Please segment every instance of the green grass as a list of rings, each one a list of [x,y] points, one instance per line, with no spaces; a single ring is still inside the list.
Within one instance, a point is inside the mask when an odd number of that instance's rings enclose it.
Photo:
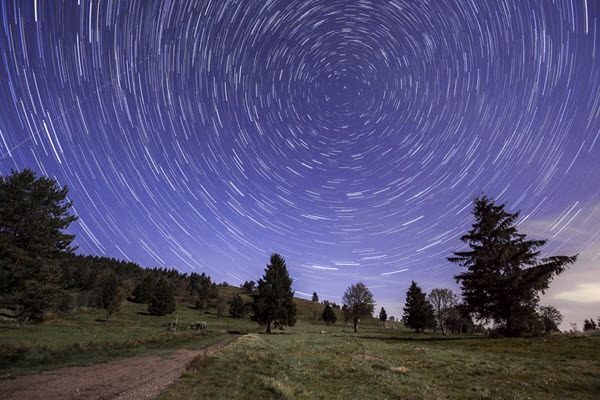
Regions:
[[[349,325],[345,332],[342,326],[329,327],[300,321],[297,326],[271,335],[253,333],[240,338],[221,352],[194,361],[193,366],[170,390],[160,396],[161,400],[188,398],[226,399],[233,398],[247,399],[266,398],[313,399],[326,398],[375,399],[597,399],[600,392],[600,336],[572,336],[562,335],[537,338],[490,338],[482,336],[447,336],[418,334],[402,329],[367,327],[354,334]],[[319,334],[324,329],[328,334]]]
[[[113,314],[108,324],[103,323],[105,315],[101,310],[76,314],[71,317],[55,319],[43,323],[18,327],[12,323],[0,322],[0,376],[5,377],[33,373],[65,366],[85,365],[169,349],[192,348],[207,346],[220,340],[227,336],[228,332],[241,332],[256,329],[257,325],[248,320],[234,319],[227,316],[218,318],[212,310],[203,315],[191,305],[178,303],[176,312],[162,317],[147,315],[147,305],[126,302],[118,313]],[[166,331],[166,324],[175,321],[177,317],[183,325],[188,326],[187,330],[178,333]],[[200,332],[188,329],[192,321],[207,321],[207,329]]]

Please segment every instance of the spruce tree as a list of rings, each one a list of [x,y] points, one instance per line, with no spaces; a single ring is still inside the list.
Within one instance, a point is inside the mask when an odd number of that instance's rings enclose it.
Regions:
[[[56,181],[45,177],[37,178],[33,171],[26,169],[7,176],[0,176],[0,309],[9,310],[1,316],[17,319],[20,325],[30,319],[40,319],[44,313],[57,307],[64,284],[61,280],[61,264],[67,255],[76,249],[70,245],[75,236],[63,232],[78,218],[69,214],[73,203],[66,201],[68,190],[66,186],[61,188]]]
[[[322,318],[324,322],[328,325],[331,323],[333,324],[337,321],[337,317],[334,310],[333,309],[330,305],[331,304],[327,303],[322,314]]]
[[[140,283],[136,288],[133,293],[136,303],[147,304],[151,301],[154,291],[156,284],[156,278],[154,274],[148,271]]]
[[[416,283],[414,280],[406,293],[406,297],[403,320],[407,326],[413,329],[418,333],[425,328],[430,327],[434,321],[433,309],[430,303],[426,299],[426,295]]]
[[[171,313],[175,311],[176,307],[173,291],[168,281],[162,276],[158,281],[155,287],[154,293],[149,305],[148,310],[150,314],[159,316],[163,316]]]
[[[292,282],[287,269],[285,261],[278,253],[271,254],[270,263],[265,270],[265,274],[263,278],[258,281],[258,285],[252,296],[253,300],[252,306],[254,314],[252,320],[262,325],[266,325],[266,332],[271,334],[271,326],[282,328],[284,325],[291,326],[295,325],[296,319],[296,305],[293,299],[293,292],[291,288]]]
[[[465,310],[481,320],[492,320],[499,324],[505,324],[507,333],[511,336],[520,334],[529,321],[536,316],[535,309],[539,301],[539,292],[544,293],[552,279],[564,271],[568,265],[576,262],[577,256],[554,256],[538,259],[540,252],[536,250],[545,244],[547,240],[526,240],[526,235],[518,233],[516,222],[519,216],[519,212],[513,214],[506,211],[504,204],[496,205],[494,200],[485,196],[474,199],[473,214],[476,220],[470,231],[460,239],[470,247],[469,251],[453,252],[454,256],[447,259],[468,270],[455,276],[456,280],[461,283],[462,295],[465,305]]]
[[[110,317],[114,312],[119,311],[121,305],[125,298],[125,294],[123,290],[119,285],[118,279],[113,269],[110,269],[108,274],[105,278],[103,283],[100,301],[100,307],[106,311],[106,322],[108,323]]]
[[[318,296],[316,292],[313,292],[312,299],[313,302],[317,302],[318,304],[319,300]]]

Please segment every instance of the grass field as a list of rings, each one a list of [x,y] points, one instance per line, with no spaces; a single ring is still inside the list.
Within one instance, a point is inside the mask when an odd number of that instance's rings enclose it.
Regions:
[[[101,310],[75,314],[70,317],[52,320],[39,324],[17,327],[12,323],[0,323],[0,376],[4,377],[32,373],[64,366],[87,365],[119,358],[135,356],[166,349],[193,348],[210,345],[224,338],[230,332],[242,332],[257,329],[257,325],[249,320],[234,319],[227,316],[218,318],[212,310],[203,315],[191,305],[178,303],[175,313],[161,317],[147,315],[147,305],[125,302],[119,312],[112,315],[109,324],[104,323],[105,315]],[[178,333],[166,331],[166,323],[175,322],[176,318],[188,329]],[[192,321],[207,321],[207,329],[200,332],[188,328]]]
[[[600,391],[600,336],[575,336],[561,335],[538,338],[490,338],[482,336],[448,336],[416,334],[406,330],[367,327],[354,334],[350,326],[344,331],[343,326],[326,327],[322,324],[300,321],[295,327],[270,335],[254,333],[242,337],[219,353],[195,360],[192,367],[171,389],[160,396],[161,400],[189,398],[226,399],[288,398],[293,399],[345,398],[352,399],[598,399]]]

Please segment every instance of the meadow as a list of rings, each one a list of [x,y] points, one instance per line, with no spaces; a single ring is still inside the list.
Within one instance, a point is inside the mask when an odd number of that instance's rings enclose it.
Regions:
[[[240,337],[220,352],[194,360],[188,372],[169,390],[160,396],[159,400],[172,400],[186,398],[226,399],[237,398],[323,399],[334,398],[359,399],[597,399],[600,392],[600,335],[558,335],[528,338],[492,338],[481,335],[462,335],[416,334],[406,329],[382,328],[374,325],[362,327],[356,335],[350,325],[344,329],[343,323],[328,327],[311,321],[299,321],[297,326],[270,334],[253,333]]]
[[[100,310],[81,312],[35,324],[18,327],[13,323],[4,321],[0,322],[0,377],[5,378],[12,376],[35,373],[66,366],[89,365],[100,362],[141,355],[168,349],[195,348],[207,346],[219,341],[233,333],[240,333],[257,329],[257,325],[248,319],[234,319],[227,316],[218,317],[213,309],[201,315],[199,310],[189,304],[179,303],[175,312],[166,316],[152,316],[147,313],[147,305],[134,303],[127,301],[122,306],[120,311],[113,314],[108,324],[104,323],[105,313]],[[167,331],[166,324],[177,321],[188,329],[179,332]],[[194,321],[207,321],[207,329],[200,331],[190,329],[190,324]]]

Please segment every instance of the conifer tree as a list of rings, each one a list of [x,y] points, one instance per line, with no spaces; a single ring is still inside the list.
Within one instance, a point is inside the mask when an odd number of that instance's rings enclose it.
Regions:
[[[64,282],[61,282],[61,264],[65,257],[76,249],[70,245],[75,236],[63,232],[78,218],[69,214],[73,203],[66,201],[68,190],[66,186],[61,188],[56,181],[45,177],[37,178],[33,171],[26,169],[7,176],[0,176],[0,308],[9,311],[0,315],[15,319],[21,324],[30,319],[40,319],[45,312],[57,307]]]
[[[253,300],[252,306],[254,314],[252,320],[262,325],[266,325],[266,332],[271,333],[272,326],[282,328],[284,325],[291,326],[295,325],[296,319],[296,305],[293,300],[293,292],[291,288],[292,282],[287,269],[285,261],[278,253],[271,254],[270,263],[265,270],[265,275],[258,282],[258,284],[252,296]]]
[[[334,310],[333,309],[330,305],[331,304],[327,303],[322,314],[322,318],[324,322],[328,325],[331,323],[333,324],[337,321],[337,317]]]
[[[454,257],[447,257],[451,261],[468,270],[454,276],[461,285],[465,310],[481,320],[492,320],[499,324],[505,324],[507,333],[511,336],[518,335],[524,328],[523,321],[529,321],[536,316],[535,309],[539,301],[539,292],[544,293],[552,279],[564,271],[568,265],[576,262],[577,256],[554,256],[538,259],[539,252],[537,249],[545,244],[547,240],[526,240],[526,235],[518,233],[516,222],[519,216],[519,212],[513,214],[506,211],[504,204],[496,205],[494,200],[485,196],[474,199],[473,214],[476,220],[470,231],[460,239],[471,248],[467,251],[453,252]]]
[[[173,291],[168,281],[162,276],[158,281],[155,287],[154,293],[149,305],[148,310],[150,314],[160,316],[166,315],[175,312],[176,306]]]
[[[134,298],[137,303],[146,304],[150,303],[153,295],[156,284],[156,278],[154,274],[148,271],[140,283],[136,288],[133,293]]]
[[[316,292],[317,291],[313,292],[312,299],[313,302],[317,302],[318,304],[319,300],[318,296]]]
[[[387,314],[386,310],[382,307],[379,314],[379,318],[385,328],[385,323],[387,319]]]
[[[406,293],[406,297],[403,320],[407,326],[413,329],[418,333],[425,328],[430,327],[434,321],[433,309],[430,303],[426,299],[426,295],[416,283],[414,280]]]
[[[190,282],[188,286],[188,291],[191,295],[196,297],[196,307],[200,309],[202,314],[208,306],[210,299],[218,297],[218,290],[215,283],[211,282],[211,278],[204,273],[200,274],[192,273],[190,277]]]

